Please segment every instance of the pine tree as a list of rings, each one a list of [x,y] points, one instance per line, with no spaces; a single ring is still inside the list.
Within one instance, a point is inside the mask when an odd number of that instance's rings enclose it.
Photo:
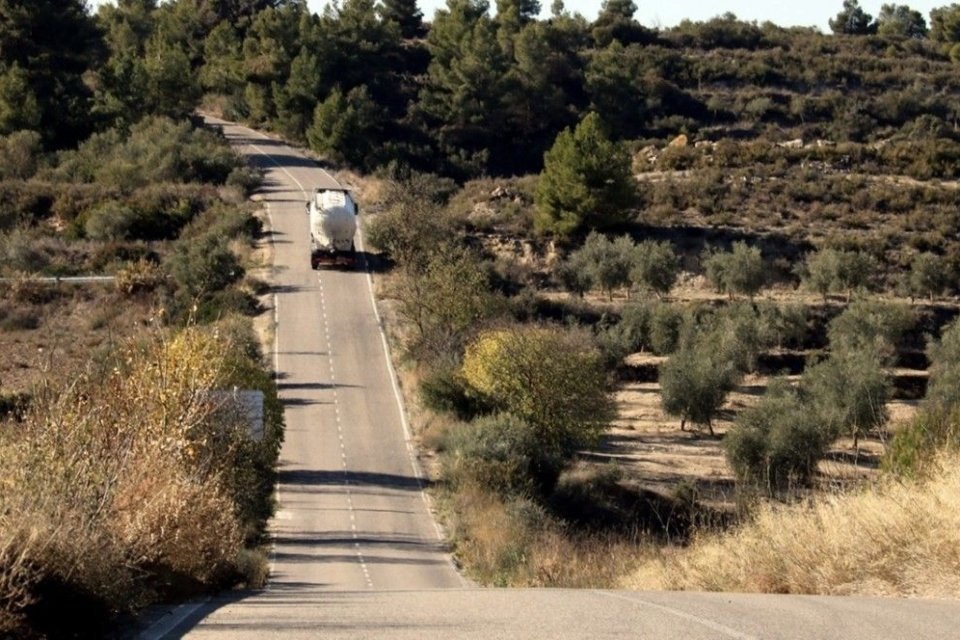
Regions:
[[[607,227],[628,220],[636,197],[636,188],[630,167],[630,158],[621,145],[608,139],[598,115],[590,112],[573,131],[566,129],[557,138],[553,146],[544,156],[545,165],[539,181],[536,197],[535,225],[538,231],[559,235],[568,235],[581,230]]]
[[[23,106],[19,96],[0,95],[0,115],[4,113],[0,128],[0,135],[11,133],[10,127],[35,126],[49,144],[55,146],[69,146],[84,138],[90,130],[91,93],[82,80],[83,74],[103,58],[104,50],[101,35],[94,21],[86,12],[86,3],[82,0],[0,0],[0,76],[5,94],[22,83]]]
[[[380,12],[383,20],[395,23],[399,28],[402,39],[410,39],[421,37],[424,32],[423,21],[423,15],[417,5],[417,0],[383,0]]]

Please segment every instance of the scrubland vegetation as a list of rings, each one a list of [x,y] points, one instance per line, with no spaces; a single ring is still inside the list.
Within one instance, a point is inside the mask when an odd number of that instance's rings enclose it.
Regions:
[[[383,253],[385,296],[408,377],[415,382],[420,437],[428,451],[456,554],[470,574],[491,585],[593,586],[630,585],[830,593],[957,594],[956,513],[944,505],[955,490],[958,246],[958,5],[944,6],[925,18],[905,5],[885,5],[875,21],[854,2],[841,3],[831,33],[743,22],[731,15],[654,30],[635,22],[633,2],[608,0],[593,23],[556,5],[551,18],[538,20],[536,2],[501,2],[492,16],[485,1],[453,0],[427,25],[413,2],[350,0],[317,16],[299,2],[122,1],[89,17],[80,2],[0,5],[0,178],[1,334],[12,344],[2,376],[0,450],[0,631],[47,633],[45,613],[72,598],[96,621],[149,601],[239,579],[258,581],[254,547],[262,531],[281,425],[275,404],[266,441],[254,444],[210,403],[208,389],[243,384],[275,396],[241,316],[256,313],[259,282],[245,275],[258,224],[244,199],[259,183],[212,131],[197,128],[189,116],[198,106],[275,132],[386,185],[369,210],[368,239]],[[721,478],[688,476],[654,491],[619,436],[640,420],[618,414],[614,393],[637,381],[649,384],[656,430],[723,456]],[[30,275],[115,274],[117,286],[72,292],[37,284]],[[890,422],[891,400],[913,404],[903,425]],[[831,476],[830,459],[852,459],[853,478]]]
[[[260,181],[218,134],[187,117],[195,102],[170,101],[177,89],[161,54],[141,70],[98,65],[125,43],[135,52],[150,32],[108,30],[72,3],[2,3],[0,90],[0,339],[4,351],[0,376],[0,637],[97,637],[109,632],[109,625],[153,602],[181,598],[239,583],[258,587],[267,577],[263,546],[283,425],[282,411],[248,317],[258,311],[259,282],[246,276],[260,224],[246,198]],[[264,392],[264,437],[253,440],[244,408],[228,395],[235,388]],[[50,276],[113,276],[113,281],[84,285],[43,281]],[[141,83],[123,88],[109,84],[121,75]]]

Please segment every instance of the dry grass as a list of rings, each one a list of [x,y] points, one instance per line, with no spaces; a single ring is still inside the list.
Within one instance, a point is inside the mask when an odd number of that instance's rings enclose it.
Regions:
[[[106,372],[94,370],[63,390],[41,392],[25,422],[4,424],[0,439],[0,631],[23,623],[24,606],[47,596],[42,585],[54,583],[102,605],[106,611],[122,611],[141,604],[157,590],[169,592],[217,582],[232,574],[244,537],[227,477],[230,454],[246,434],[237,424],[227,423],[207,393],[216,387],[229,347],[211,332],[190,329],[172,338],[127,348]]]
[[[528,500],[516,499],[506,501],[477,487],[464,487],[450,499],[454,513],[451,519],[456,555],[472,577],[482,584],[504,587],[612,588],[625,575],[651,556],[651,548],[616,535],[576,534],[547,515],[543,508]]]
[[[809,504],[762,507],[751,522],[731,533],[707,536],[696,541],[692,546],[655,563],[648,564],[624,582],[631,588],[844,595],[849,594],[960,598],[960,466],[956,457],[941,459],[938,473],[925,483],[899,483],[891,480],[871,489],[855,493],[821,497]]]

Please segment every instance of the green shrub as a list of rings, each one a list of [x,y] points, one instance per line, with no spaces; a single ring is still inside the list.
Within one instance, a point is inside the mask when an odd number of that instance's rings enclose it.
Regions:
[[[567,460],[555,450],[540,446],[535,429],[525,421],[509,414],[495,414],[452,429],[444,446],[444,478],[455,487],[471,482],[503,496],[519,496],[542,497],[548,495],[555,485]]]
[[[919,411],[908,423],[902,425],[895,433],[883,458],[883,469],[896,475],[911,478],[923,477],[928,470],[939,468],[935,462],[938,453],[945,450],[956,450],[960,445],[960,416],[956,410],[946,413],[935,410],[931,411]]]
[[[191,298],[201,298],[222,290],[243,277],[244,270],[227,244],[227,240],[212,234],[205,234],[198,238],[182,241],[175,244],[173,252],[167,259],[167,266],[177,285]]]
[[[257,170],[247,167],[236,167],[229,174],[225,182],[226,186],[234,186],[239,188],[245,196],[249,196],[262,186],[264,179],[263,175]]]
[[[615,409],[608,391],[608,382],[602,356],[584,332],[552,327],[535,327],[528,326],[481,333],[467,348],[463,360],[462,375],[471,390],[497,409],[515,415],[531,426],[543,456],[566,460],[582,448],[595,445],[600,435],[615,415]]]
[[[56,189],[52,184],[32,180],[28,181],[18,180],[1,180],[0,185],[0,231],[9,230],[19,225],[34,224],[50,216],[51,210],[55,199]]]
[[[43,161],[42,137],[35,131],[24,130],[15,132],[5,136],[0,136],[0,181],[13,179],[24,180],[30,179],[37,171]]]
[[[823,457],[835,434],[824,424],[796,390],[784,380],[774,380],[769,386],[764,396],[756,406],[745,409],[737,418],[735,425],[724,437],[723,448],[736,476],[742,482],[764,487],[771,492],[797,485],[808,485],[816,470],[817,462]]]

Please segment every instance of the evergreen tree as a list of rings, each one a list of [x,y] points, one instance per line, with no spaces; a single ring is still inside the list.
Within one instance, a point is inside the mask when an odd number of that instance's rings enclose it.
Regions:
[[[297,140],[303,139],[304,134],[310,123],[327,71],[316,54],[304,48],[291,64],[289,78],[277,95],[277,125],[281,132],[290,137]]]
[[[829,20],[829,25],[834,34],[859,35],[865,35],[872,34],[877,32],[877,23],[873,21],[873,17],[865,12],[860,7],[857,0],[843,0],[843,10],[834,18]]]
[[[917,39],[925,38],[927,34],[927,26],[922,14],[906,5],[883,4],[877,20],[877,31],[880,35],[905,37]]]
[[[491,169],[490,147],[503,129],[502,97],[504,90],[507,61],[496,38],[496,26],[487,14],[487,3],[473,0],[449,0],[448,8],[437,12],[433,26],[428,36],[428,47],[433,57],[420,98],[419,109],[441,155],[449,164],[447,170],[463,176],[485,172]]]
[[[634,18],[637,8],[636,4],[631,0],[604,0],[597,18],[593,24],[592,33],[595,42],[598,47],[605,47],[615,41],[623,45],[645,42],[650,39],[648,32]]]
[[[371,152],[381,117],[378,107],[371,97],[365,86],[353,88],[346,95],[337,86],[325,100],[318,104],[315,110],[312,124],[305,134],[311,149],[334,160],[363,168],[372,163]]]
[[[597,114],[590,112],[573,131],[567,129],[562,132],[544,158],[545,165],[539,180],[536,197],[535,227],[541,232],[567,236],[580,230],[607,227],[629,219],[636,197],[636,187],[630,168],[630,159],[622,146],[609,140]]]
[[[502,107],[505,135],[494,143],[493,154],[503,173],[525,173],[540,166],[544,153],[553,142],[557,132],[576,123],[576,114],[583,106],[583,95],[581,63],[576,54],[580,44],[552,22],[531,22],[512,38],[512,63],[503,82]]]
[[[394,23],[399,29],[402,38],[411,39],[420,37],[424,34],[423,15],[417,5],[417,0],[383,0],[380,12],[383,20]]]
[[[91,93],[82,80],[83,74],[103,58],[104,51],[101,35],[83,0],[0,0],[0,102],[0,136],[29,125],[41,132],[47,143],[56,146],[69,146],[86,137],[91,129]],[[23,110],[22,114],[10,115]],[[18,96],[14,91],[23,91]]]

